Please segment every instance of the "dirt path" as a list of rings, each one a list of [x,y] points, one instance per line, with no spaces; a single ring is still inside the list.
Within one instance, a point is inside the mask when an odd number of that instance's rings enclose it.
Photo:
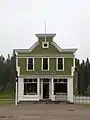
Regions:
[[[0,120],[90,120],[90,109],[88,106],[88,108],[84,106],[78,105],[61,104],[21,104],[16,107],[13,105],[0,106]]]

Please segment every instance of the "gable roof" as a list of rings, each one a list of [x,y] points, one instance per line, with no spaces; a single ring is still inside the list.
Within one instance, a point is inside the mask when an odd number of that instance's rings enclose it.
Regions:
[[[77,50],[76,48],[68,49],[63,49],[58,46],[53,40],[51,43],[51,45],[53,45],[58,51],[63,52],[75,53]],[[36,42],[33,46],[28,49],[14,49],[15,52],[22,53],[32,52],[39,44],[39,42]]]
[[[67,49],[63,49],[58,46],[55,42],[52,42],[52,44],[55,48],[61,52],[69,52],[73,53],[77,51],[77,48]]]
[[[34,44],[28,49],[14,49],[15,52],[23,53],[32,52],[39,44],[39,42],[35,42],[35,44]]]

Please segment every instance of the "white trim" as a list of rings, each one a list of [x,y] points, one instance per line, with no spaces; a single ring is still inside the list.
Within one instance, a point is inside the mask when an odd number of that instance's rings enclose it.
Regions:
[[[71,66],[71,76],[74,76],[75,66],[75,56],[73,59],[73,66]]]
[[[17,107],[18,97],[18,93],[17,88],[18,90],[18,85],[16,81],[16,89],[15,100],[15,104]]]
[[[18,57],[16,55],[16,69],[18,66]]]
[[[41,60],[42,58],[41,67],[41,71],[49,71],[49,57],[42,57]],[[43,58],[47,58],[48,60],[48,70],[43,70]]]
[[[75,70],[75,56],[73,59],[73,64]]]
[[[43,33],[39,33],[41,34],[35,34],[38,38],[42,37],[46,37],[44,36],[49,37],[53,37],[57,35],[54,33],[49,33],[47,34]]]
[[[67,87],[67,96],[68,94],[67,99],[67,100],[72,103],[74,102],[73,99],[73,76],[72,78],[68,78]]]
[[[56,43],[52,41],[51,44],[52,45],[60,52],[63,50],[56,44]]]
[[[35,61],[34,57],[27,57],[27,63],[26,61],[27,66],[26,70],[29,71],[34,71],[35,67]],[[31,58],[33,59],[33,70],[28,70],[28,59]]]
[[[20,67],[17,67],[18,76],[20,76]]]
[[[29,48],[29,52],[32,52],[39,44],[39,42],[36,42],[33,46]]]
[[[18,101],[19,102],[18,98],[19,100],[18,91],[18,81],[16,81],[16,89],[15,93],[16,91],[15,96],[16,94],[15,99],[15,105],[17,106]],[[20,73],[20,67],[18,67],[18,56],[17,58],[18,54],[19,53],[15,52],[16,56],[16,70],[18,74],[19,77]]]
[[[64,71],[64,57],[57,57],[56,60],[56,71]],[[58,58],[62,58],[63,60],[63,69],[58,69]]]
[[[42,48],[49,48],[49,42],[42,42]],[[47,44],[47,47],[44,46],[44,44]]]
[[[16,57],[18,54],[19,53],[15,51]]]
[[[53,58],[57,58],[57,57],[60,58],[60,57],[63,58],[60,56],[55,56],[54,54],[55,57],[51,56],[47,56],[45,57]],[[38,57],[40,56],[30,56],[32,59],[32,57],[35,58],[42,58],[42,56]],[[30,58],[26,56],[27,57],[22,57],[18,56],[17,58]],[[66,58],[75,58],[73,57],[63,57]],[[43,55],[43,57],[44,57],[44,56]]]
[[[52,101],[55,99],[54,94],[54,80],[55,79],[51,78],[52,90]]]
[[[40,98],[40,78],[37,78],[37,94]]]
[[[69,75],[59,75],[53,74],[55,75],[21,75],[20,78],[37,78],[38,77],[42,79],[45,78],[52,78],[53,76],[53,79],[57,79],[62,78],[63,79],[72,78],[71,74]]]
[[[71,66],[71,76],[74,76],[74,68],[75,67]]]

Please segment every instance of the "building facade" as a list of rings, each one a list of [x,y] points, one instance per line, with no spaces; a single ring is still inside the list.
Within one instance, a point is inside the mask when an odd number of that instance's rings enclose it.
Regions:
[[[74,78],[75,62],[75,53],[77,49],[63,49],[58,46],[54,41],[54,38],[56,34],[36,34],[37,39],[38,39],[36,43],[29,49],[14,49],[16,53],[16,66],[18,73],[18,102],[21,101],[32,101],[47,100],[56,101],[57,96],[62,94],[67,96],[67,98],[66,100],[70,102],[73,102],[74,84],[75,82],[73,78]]]

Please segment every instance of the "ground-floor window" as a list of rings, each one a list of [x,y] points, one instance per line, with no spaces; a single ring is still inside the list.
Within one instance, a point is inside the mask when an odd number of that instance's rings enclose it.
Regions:
[[[37,95],[37,79],[24,79],[24,95]]]
[[[67,93],[67,79],[54,79],[54,94],[56,95],[58,93]]]

